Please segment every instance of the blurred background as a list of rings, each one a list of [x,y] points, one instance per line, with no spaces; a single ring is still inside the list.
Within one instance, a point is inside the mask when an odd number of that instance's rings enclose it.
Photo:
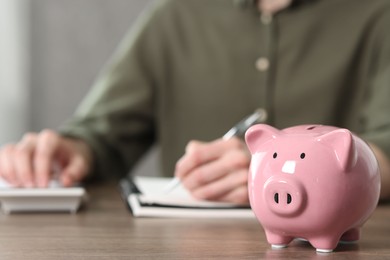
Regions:
[[[140,13],[151,0],[75,0],[68,1],[60,0],[0,0],[0,145],[17,140],[27,131],[38,131],[45,128],[56,128],[63,122],[70,117],[93,83],[98,73],[115,49],[126,32]]]

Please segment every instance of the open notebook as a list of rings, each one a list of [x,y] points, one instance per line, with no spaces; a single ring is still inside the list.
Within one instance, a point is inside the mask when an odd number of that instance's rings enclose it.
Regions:
[[[180,185],[167,194],[164,189],[170,182],[173,178],[153,177],[143,177],[137,176],[132,179],[125,179],[121,180],[120,185],[123,197],[135,217],[192,217],[197,218],[201,217],[210,218],[253,218],[254,215],[249,206],[242,206],[229,203],[214,202],[199,200],[194,198]]]
[[[58,181],[52,180],[49,184],[48,188],[17,188],[12,186],[0,178],[0,202],[2,210],[6,213],[19,212],[50,212],[57,211],[75,213],[87,196],[84,187],[62,187]]]

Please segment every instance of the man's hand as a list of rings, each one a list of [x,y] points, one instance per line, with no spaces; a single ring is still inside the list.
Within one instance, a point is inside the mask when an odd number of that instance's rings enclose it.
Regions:
[[[11,184],[20,187],[46,187],[53,174],[54,170],[58,171],[60,180],[64,186],[70,186],[77,182],[81,181],[87,175],[91,169],[92,159],[92,154],[89,148],[83,141],[64,137],[51,130],[45,130],[39,133],[27,133],[18,143],[5,145],[0,150],[0,177],[4,179]]]
[[[183,185],[191,192],[194,197],[202,199],[237,203],[241,204],[245,204],[249,203],[247,187],[247,179],[250,160],[250,155],[244,142],[235,137],[228,140],[219,139],[209,143],[196,141],[192,141],[187,145],[185,155],[177,162],[175,176],[181,179]]]

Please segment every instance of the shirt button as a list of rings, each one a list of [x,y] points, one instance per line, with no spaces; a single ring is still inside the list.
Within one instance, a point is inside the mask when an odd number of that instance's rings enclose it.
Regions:
[[[272,15],[268,13],[262,13],[260,17],[261,22],[266,25],[270,24],[272,21]]]
[[[258,59],[257,60],[255,65],[257,69],[258,70],[262,72],[267,71],[269,69],[270,63],[268,59],[264,57],[261,57]]]

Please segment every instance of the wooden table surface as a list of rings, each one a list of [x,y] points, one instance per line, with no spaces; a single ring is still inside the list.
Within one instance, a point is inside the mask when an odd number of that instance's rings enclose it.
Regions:
[[[81,209],[77,214],[59,213],[40,213],[16,214],[6,215],[0,212],[0,259],[38,259],[42,260],[49,259],[323,259],[390,259],[390,205],[380,205],[363,228],[361,240],[357,244],[351,245],[340,245],[332,254],[319,254],[307,243],[295,241],[287,248],[279,250],[274,250],[267,244],[263,230],[255,219],[170,219],[148,218],[133,218],[122,201],[116,185],[95,185],[87,188],[90,198],[86,206]]]

